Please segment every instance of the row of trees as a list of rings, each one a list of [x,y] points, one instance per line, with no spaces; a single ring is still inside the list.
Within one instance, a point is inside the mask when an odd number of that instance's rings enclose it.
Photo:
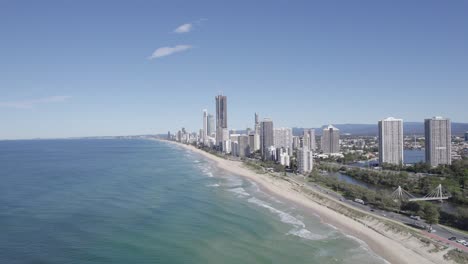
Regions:
[[[336,177],[332,176],[322,176],[316,169],[309,175],[309,181],[325,186],[342,194],[345,198],[353,200],[357,198],[360,199],[376,208],[391,211],[405,211],[415,215],[418,215],[424,218],[428,224],[435,224],[439,222],[440,213],[437,206],[429,202],[402,202],[393,200],[391,197],[380,192],[373,191],[363,187],[341,181]]]
[[[429,193],[440,184],[452,195],[452,202],[459,204],[468,204],[467,192],[464,187],[460,185],[460,181],[457,175],[424,176],[411,176],[405,171],[396,172],[392,171],[383,171],[355,168],[349,168],[336,166],[325,164],[319,164],[318,169],[334,172],[338,171],[342,173],[364,182],[375,185],[385,186],[393,188],[400,186],[411,193],[423,196]]]
[[[309,181],[314,182],[318,184],[323,185],[329,188],[338,192],[342,193],[344,197],[351,200],[356,198],[361,199],[365,202],[370,204],[377,208],[386,210],[395,211],[399,209],[399,204],[394,201],[389,197],[380,193],[370,190],[364,187],[348,183],[341,181],[336,177],[330,176],[324,176],[319,173],[315,168],[309,176]]]

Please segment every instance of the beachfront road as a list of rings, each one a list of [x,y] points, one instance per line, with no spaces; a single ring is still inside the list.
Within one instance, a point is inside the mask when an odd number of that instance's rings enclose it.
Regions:
[[[373,208],[367,205],[363,205],[350,200],[345,199],[342,195],[332,190],[307,181],[304,176],[292,173],[287,173],[288,178],[295,182],[297,184],[312,191],[322,193],[337,201],[340,201],[350,206],[375,215],[397,221],[406,225],[417,223],[421,225],[428,226],[424,220],[415,220],[405,215]],[[468,247],[466,247],[453,241],[449,241],[448,238],[455,237],[458,239],[463,239],[468,241],[468,235],[464,233],[449,229],[439,225],[431,225],[435,232],[431,233],[425,230],[421,230],[421,233],[426,236],[439,241],[443,243],[460,249],[468,252]],[[274,173],[275,176],[281,177],[279,173]]]

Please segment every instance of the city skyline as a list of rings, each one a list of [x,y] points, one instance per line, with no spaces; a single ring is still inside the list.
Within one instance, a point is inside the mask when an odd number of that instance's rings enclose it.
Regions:
[[[165,133],[167,127],[185,127],[192,131],[198,129],[199,110],[211,106],[212,97],[206,97],[221,91],[239,104],[230,106],[229,127],[242,128],[249,124],[251,114],[255,112],[272,118],[278,127],[297,127],[316,128],[326,124],[372,124],[386,116],[397,116],[409,121],[420,121],[431,116],[449,116],[453,122],[468,122],[464,106],[468,97],[468,59],[468,30],[466,13],[468,2],[441,3],[436,1],[379,3],[365,0],[362,4],[301,1],[294,4],[266,1],[252,7],[247,1],[185,3],[186,12],[180,12],[180,3],[164,3],[64,2],[31,3],[27,5],[14,1],[3,3],[0,12],[0,28],[4,34],[1,51],[0,82],[2,97],[0,104],[1,139],[82,137]],[[307,105],[313,112],[301,110],[300,105]],[[374,100],[377,95],[386,100]]]

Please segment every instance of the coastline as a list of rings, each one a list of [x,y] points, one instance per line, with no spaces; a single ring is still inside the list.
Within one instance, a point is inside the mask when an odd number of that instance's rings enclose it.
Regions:
[[[165,140],[157,140],[176,145],[197,153],[215,162],[218,167],[224,170],[249,179],[257,183],[260,187],[272,194],[287,200],[315,213],[320,216],[322,222],[336,227],[345,234],[353,236],[365,242],[372,251],[390,263],[455,263],[443,258],[450,248],[439,248],[426,238],[426,242],[420,239],[424,236],[418,234],[419,231],[411,229],[399,223],[370,214],[342,203],[324,194],[312,191],[303,187],[298,183],[281,178],[269,176],[268,174],[259,174],[247,168],[244,163],[237,161],[226,160],[199,149],[193,146]],[[402,232],[397,229],[404,229],[409,232]]]

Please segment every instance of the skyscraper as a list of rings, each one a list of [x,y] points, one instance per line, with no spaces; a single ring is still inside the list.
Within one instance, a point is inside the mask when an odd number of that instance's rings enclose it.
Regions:
[[[208,116],[207,111],[205,108],[203,111],[203,121],[202,136],[201,134],[203,144],[205,144],[207,143],[208,127]]]
[[[340,151],[339,140],[339,129],[338,129],[330,124],[329,126],[323,129],[323,133],[321,143],[322,150],[324,154],[337,153],[341,152]]]
[[[216,103],[216,141],[219,146],[221,146],[224,140],[227,140],[227,138],[224,138],[225,133],[224,130],[227,130],[227,97],[222,95],[219,95],[215,97]]]
[[[293,136],[292,129],[290,128],[275,128],[274,131],[274,146],[277,148],[285,148],[286,150],[290,151],[292,150],[293,140]]]
[[[249,138],[249,136],[247,135],[240,135],[238,138],[238,150],[237,152],[239,157],[245,157],[250,155]]]
[[[389,117],[378,122],[379,142],[379,160],[380,164],[387,163],[399,165],[403,164],[403,119],[396,119],[392,117]]]
[[[450,119],[439,117],[434,117],[430,119],[425,119],[425,146],[426,162],[432,166],[437,166],[441,164],[451,165],[451,123]]]
[[[312,171],[313,167],[313,152],[307,148],[301,148],[297,150],[297,161],[298,171],[302,174],[306,174]]]
[[[305,147],[309,149],[310,150],[314,151],[316,147],[315,136],[315,129],[304,129],[303,134],[303,147]]]
[[[208,114],[207,119],[207,135],[211,137],[212,137],[215,132],[215,127],[214,118],[212,114]]]
[[[255,113],[255,120],[254,120],[255,122],[254,127],[255,133],[259,135],[260,133],[260,128],[259,117],[257,113]]]
[[[264,119],[260,124],[260,148],[262,155],[263,159],[269,160],[271,156],[269,154],[269,148],[273,146],[274,146],[274,136],[273,125],[273,121],[269,119]]]

